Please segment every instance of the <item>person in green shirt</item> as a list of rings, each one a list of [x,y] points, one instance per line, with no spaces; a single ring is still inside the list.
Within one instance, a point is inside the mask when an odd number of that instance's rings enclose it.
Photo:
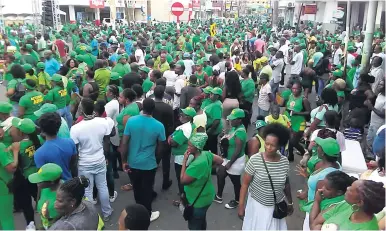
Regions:
[[[378,222],[375,215],[384,209],[385,203],[385,189],[383,183],[370,180],[357,180],[349,187],[348,187],[344,197],[345,200],[331,209],[321,214],[322,191],[317,191],[315,197],[314,203],[310,215],[310,230],[328,230],[379,230]]]
[[[10,71],[13,77],[14,78],[10,80],[7,85],[7,90],[6,95],[9,99],[9,101],[13,106],[12,116],[18,116],[18,113],[19,101],[22,95],[24,95],[24,90],[25,90],[23,85],[22,82],[25,78],[25,72],[23,67],[19,64],[14,64],[16,65],[13,65]]]
[[[204,71],[208,76],[209,77],[213,76],[213,70],[212,66],[209,65],[209,59],[205,57],[204,56],[201,60],[203,61],[203,65]]]
[[[207,117],[207,127],[206,125],[207,133],[209,138],[207,143],[205,147],[205,150],[211,151],[212,153],[217,154],[217,137],[220,133],[222,130],[223,125],[221,120],[223,111],[222,104],[220,100],[220,99],[222,95],[222,89],[218,87],[216,87],[211,90],[210,99],[211,100],[210,104],[206,106],[203,110],[205,113]]]
[[[116,72],[121,76],[123,76],[131,72],[131,69],[130,64],[127,63],[127,61],[128,57],[126,53],[122,54],[123,55],[118,56],[118,60],[117,64],[113,67],[112,72]]]
[[[13,55],[8,55],[6,58],[4,72],[4,80],[6,84],[13,79],[13,77],[10,71],[15,62],[15,56]]]
[[[202,110],[211,103],[210,95],[213,88],[210,86],[208,86],[203,89],[204,96],[204,100],[203,98],[201,105],[201,110]]]
[[[140,75],[143,80],[142,86],[143,90],[143,92],[146,96],[146,94],[153,86],[155,84],[151,81],[149,76],[148,75],[150,71],[151,70],[147,67],[141,66],[143,67],[139,67],[139,73]]]
[[[15,142],[10,147],[6,147],[5,143],[0,143],[0,204],[1,202],[0,211],[0,229],[5,230],[15,230],[14,217],[13,213],[14,203],[14,198],[12,190],[13,180],[13,175],[17,168],[19,160],[19,156],[20,142]]]
[[[53,104],[47,103],[46,103],[42,105],[40,109],[34,112],[35,116],[38,118],[40,118],[43,114],[53,112],[57,112],[58,110],[57,106]],[[69,128],[67,124],[65,119],[62,116],[61,119],[61,124],[59,128],[59,130],[57,134],[57,137],[64,138],[70,138],[70,133]]]
[[[36,121],[37,117],[33,113],[38,110],[42,106],[44,99],[44,95],[40,92],[36,90],[36,82],[30,79],[24,79],[23,83],[26,89],[25,95],[20,98],[19,105],[19,113],[18,117],[21,118],[28,118],[32,120],[32,121]]]
[[[67,124],[71,128],[73,119],[69,109],[67,106],[67,102],[68,100],[67,96],[68,94],[67,90],[64,86],[63,80],[61,75],[57,74],[52,75],[52,79],[51,83],[53,87],[47,94],[43,100],[47,103],[51,103],[57,106],[59,115],[65,119],[67,123]]]
[[[62,168],[60,166],[53,163],[47,163],[40,168],[39,171],[28,176],[29,182],[33,184],[37,184],[40,190],[39,191],[37,206],[37,210],[39,213],[41,220],[41,222],[45,230],[48,230],[51,225],[58,219],[60,218],[55,208],[56,194],[58,189],[62,182],[61,181]]]
[[[105,98],[106,91],[105,90],[110,81],[111,71],[106,68],[105,63],[103,60],[97,60],[94,67],[96,69],[94,75],[94,81],[98,84],[99,90],[99,92],[97,100],[104,100]]]
[[[192,206],[192,215],[184,218],[188,221],[188,228],[191,230],[204,230],[207,228],[206,213],[212,202],[215,195],[215,190],[212,181],[211,172],[213,164],[220,165],[223,163],[223,159],[219,156],[207,151],[202,151],[206,142],[207,142],[208,138],[207,134],[203,132],[197,132],[189,138],[188,149],[184,154],[184,155],[180,177],[180,181],[184,188],[185,193],[183,199],[185,207],[188,205]],[[191,154],[194,158],[187,167],[187,163]]]
[[[123,132],[125,128],[128,119],[133,116],[139,115],[140,110],[139,109],[138,105],[135,101],[136,97],[136,94],[133,89],[127,88],[120,93],[118,100],[120,104],[124,107],[116,118],[118,131],[120,137],[124,136],[123,135]]]
[[[240,80],[241,84],[242,98],[240,106],[240,108],[245,110],[249,113],[248,114],[243,120],[243,122],[244,126],[248,127],[249,122],[250,118],[250,114],[252,107],[253,102],[255,93],[255,84],[252,78],[249,77],[250,73],[249,69],[245,68],[241,71],[241,75],[242,79]]]
[[[244,170],[246,160],[245,159],[245,148],[247,140],[247,133],[245,128],[242,122],[246,115],[243,109],[236,108],[227,116],[227,120],[229,120],[232,127],[227,134],[223,136],[221,140],[221,144],[223,152],[224,161],[222,166],[218,167],[217,172],[217,180],[218,190],[216,195],[214,201],[218,203],[222,203],[223,201],[222,196],[225,185],[225,180],[228,175],[231,180],[234,187],[235,199],[231,201],[225,205],[226,208],[231,209],[238,207],[240,193],[241,183],[241,175]]]
[[[45,72],[45,65],[43,62],[39,62],[37,65],[37,82],[39,91],[45,94],[51,89],[51,85],[50,78],[49,74]]]
[[[197,82],[199,87],[202,88],[204,88],[209,85],[208,80],[208,75],[204,72],[203,67],[203,63],[205,63],[201,60],[198,60],[195,66],[195,74],[197,78]]]

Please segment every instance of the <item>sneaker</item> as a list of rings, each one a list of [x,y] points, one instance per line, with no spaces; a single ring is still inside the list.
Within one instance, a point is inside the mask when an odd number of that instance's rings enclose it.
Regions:
[[[214,200],[214,202],[221,204],[223,203],[223,199],[221,197],[217,196],[217,195],[216,193]]]
[[[239,204],[240,203],[234,200],[231,200],[229,203],[225,204],[225,208],[229,209],[233,209],[237,207],[238,207]]]
[[[114,191],[114,195],[112,197],[111,195],[109,199],[112,204],[116,199],[118,195],[117,191]]]
[[[105,222],[106,222],[110,221],[113,213],[112,211],[111,214],[107,216],[103,216],[102,220]]]
[[[160,215],[160,212],[158,211],[152,211],[150,219],[150,222],[152,222],[158,219]]]
[[[97,199],[95,198],[91,201],[90,202],[94,205],[98,204],[97,203]]]

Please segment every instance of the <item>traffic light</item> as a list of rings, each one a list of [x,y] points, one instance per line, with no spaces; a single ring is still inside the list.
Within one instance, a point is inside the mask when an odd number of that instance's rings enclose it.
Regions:
[[[50,27],[52,27],[54,26],[53,19],[53,11],[52,13],[53,5],[52,7],[53,3],[51,0],[44,0],[42,4],[42,25]]]

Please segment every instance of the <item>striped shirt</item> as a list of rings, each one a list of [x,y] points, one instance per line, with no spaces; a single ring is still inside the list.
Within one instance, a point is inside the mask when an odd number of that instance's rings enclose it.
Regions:
[[[252,156],[246,165],[245,172],[253,177],[253,179],[249,186],[249,192],[251,195],[251,197],[261,204],[265,206],[272,206],[275,204],[271,185],[263,162],[261,152]],[[283,191],[285,186],[286,179],[289,173],[289,162],[287,158],[282,155],[278,162],[266,162],[268,170],[271,176],[275,191],[275,194],[277,199],[277,203],[281,202],[285,196]]]
[[[362,134],[361,129],[357,128],[346,128],[344,131],[344,137],[349,140],[360,141],[362,138]]]

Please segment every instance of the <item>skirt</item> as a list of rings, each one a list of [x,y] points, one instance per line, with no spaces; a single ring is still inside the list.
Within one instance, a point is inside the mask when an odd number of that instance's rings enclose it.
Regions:
[[[226,170],[228,174],[235,175],[240,175],[244,172],[246,160],[246,155],[242,155],[244,156],[239,157],[231,166],[228,170]],[[225,159],[224,158],[224,163],[223,161],[222,166],[224,166],[231,160]]]
[[[277,219],[273,218],[274,206],[265,206],[261,204],[251,197],[249,193],[245,211],[245,215],[243,223],[242,230],[287,230],[287,226],[285,218],[281,219]]]
[[[303,225],[303,231],[310,231],[309,222],[309,213],[306,213],[306,214]]]

